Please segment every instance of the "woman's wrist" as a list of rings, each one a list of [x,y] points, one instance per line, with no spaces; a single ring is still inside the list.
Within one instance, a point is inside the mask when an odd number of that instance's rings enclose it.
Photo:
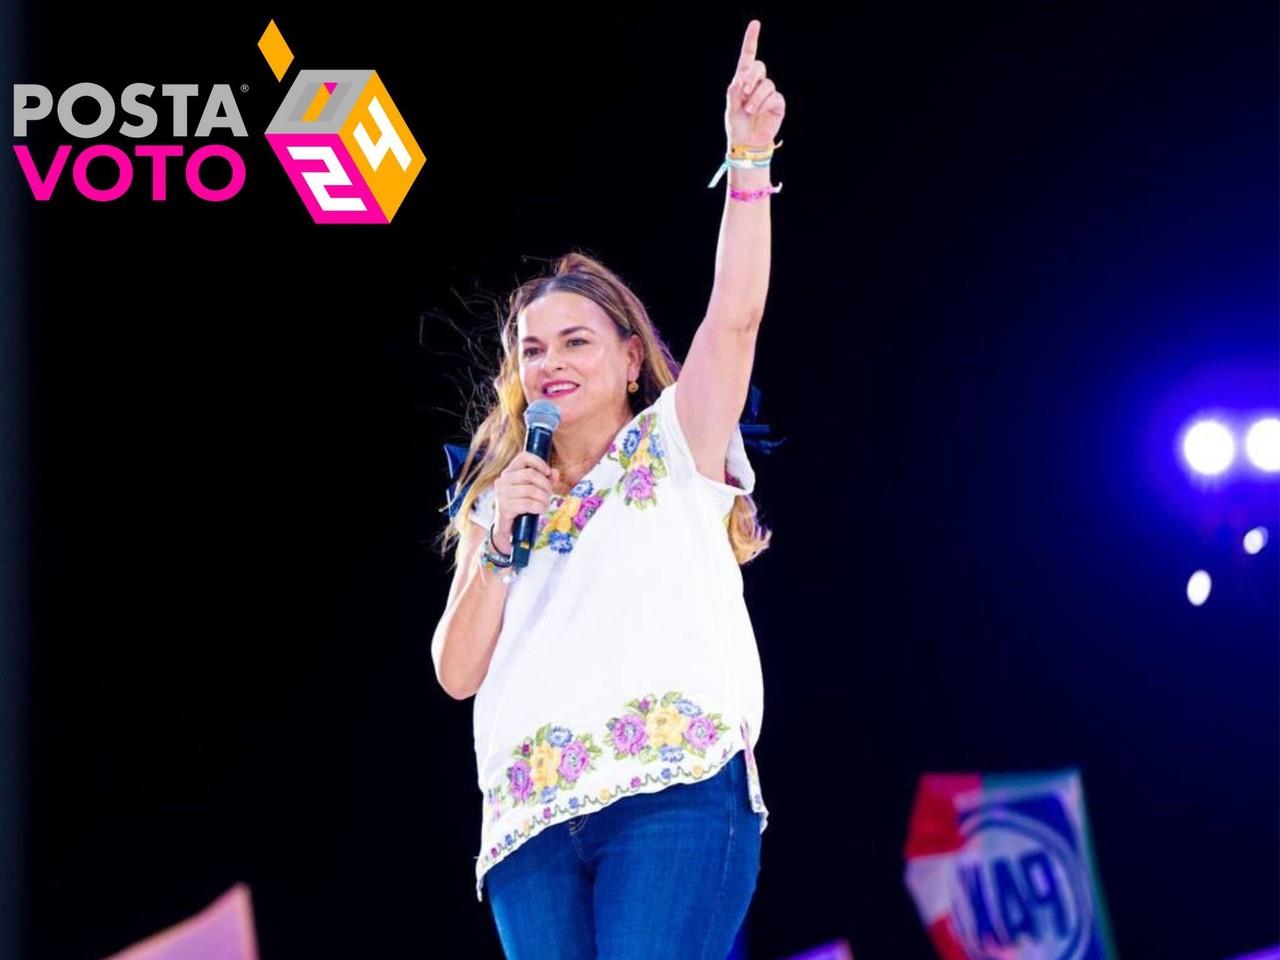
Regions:
[[[489,542],[492,549],[496,552],[506,557],[510,557],[512,553],[513,547],[512,535],[509,529],[498,531],[495,524],[490,526],[489,535]]]
[[[770,168],[775,151],[783,144],[779,143],[758,147],[752,145],[731,143],[724,160],[707,187],[714,187],[727,173],[731,196],[737,199],[753,199],[767,196],[778,191],[772,188],[769,180]]]
[[[513,567],[511,552],[503,553],[494,542],[494,526],[491,525],[482,548],[478,555],[477,561],[481,569],[503,583],[510,584],[515,578],[519,571]]]
[[[499,565],[493,562],[486,553],[482,552],[477,556],[476,564],[482,575],[478,579],[481,583],[509,585],[514,582],[519,572],[508,564]]]
[[[760,189],[769,187],[771,183],[770,178],[771,172],[768,166],[746,169],[730,167],[728,174],[729,186],[740,189]]]

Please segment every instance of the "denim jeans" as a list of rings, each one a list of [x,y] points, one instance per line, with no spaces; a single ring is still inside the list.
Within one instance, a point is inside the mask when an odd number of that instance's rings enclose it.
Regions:
[[[597,811],[546,828],[485,873],[489,903],[507,960],[668,960],[724,960],[747,913],[760,868],[760,817],[750,806],[744,754],[740,751],[713,776],[697,783],[673,784],[655,793],[629,795]]]

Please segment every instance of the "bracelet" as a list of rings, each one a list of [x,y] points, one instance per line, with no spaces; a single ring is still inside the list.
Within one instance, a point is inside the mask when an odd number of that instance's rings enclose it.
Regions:
[[[738,201],[753,202],[770,196],[781,191],[783,185],[780,181],[777,185],[754,190],[744,191],[731,187],[729,191],[731,198]]]
[[[512,554],[504,553],[497,548],[493,538],[493,535],[496,524],[491,524],[488,534],[487,541],[488,552],[503,561],[505,561],[509,564],[512,558]]]
[[[518,573],[515,569],[507,568],[499,568],[482,559],[481,563],[484,569],[497,577],[499,581],[505,584],[511,584],[517,577]]]
[[[740,145],[733,145],[727,153],[724,161],[709,183],[707,188],[713,188],[730,168],[743,169],[769,168],[773,152],[784,144],[782,140],[777,143],[767,148],[757,149]]]
[[[753,160],[770,158],[775,150],[783,146],[783,140],[766,148],[757,149],[748,146],[738,145],[731,146],[727,156],[732,159],[748,159]]]
[[[497,549],[493,541],[493,525],[491,525],[484,547],[479,556],[482,566],[491,573],[500,574],[500,579],[505,583],[511,583],[519,572],[512,568],[513,560],[512,555],[503,553]]]
[[[771,160],[748,160],[726,159],[725,163],[732,169],[739,169],[746,170],[767,168],[771,166]]]

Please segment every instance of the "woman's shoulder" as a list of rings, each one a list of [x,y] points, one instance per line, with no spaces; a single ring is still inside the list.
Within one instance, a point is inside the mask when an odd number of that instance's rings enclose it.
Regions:
[[[493,523],[495,510],[496,490],[491,479],[482,487],[478,488],[468,510],[466,519],[487,528]],[[457,494],[453,507],[451,521],[460,534],[464,528],[461,505],[474,486],[470,485]]]

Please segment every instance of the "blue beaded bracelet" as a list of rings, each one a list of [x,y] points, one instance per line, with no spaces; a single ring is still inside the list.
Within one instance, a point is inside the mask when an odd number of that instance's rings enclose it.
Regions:
[[[492,573],[506,572],[500,579],[507,584],[516,578],[518,571],[512,568],[513,560],[511,555],[504,554],[497,549],[493,541],[493,526],[491,525],[484,547],[480,555],[482,565]]]
[[[730,167],[738,169],[746,169],[767,168],[772,164],[770,159],[756,161],[746,160],[738,160],[727,157],[710,182],[707,187],[713,189]]]

